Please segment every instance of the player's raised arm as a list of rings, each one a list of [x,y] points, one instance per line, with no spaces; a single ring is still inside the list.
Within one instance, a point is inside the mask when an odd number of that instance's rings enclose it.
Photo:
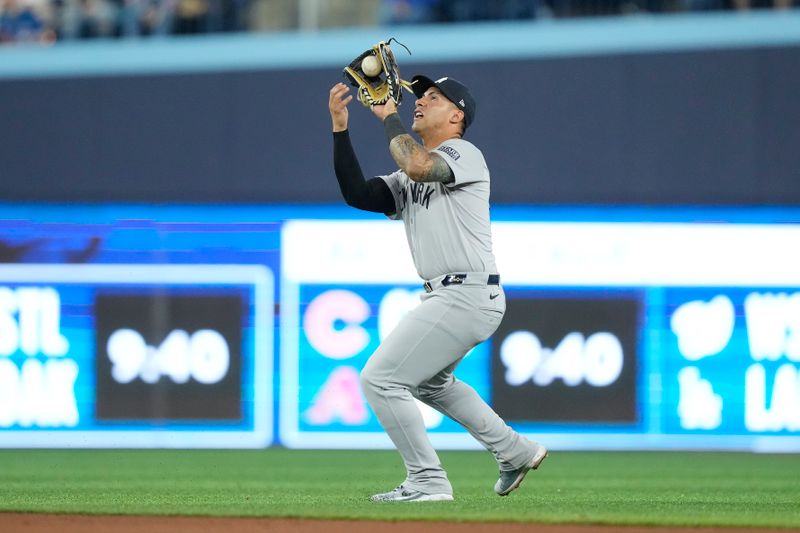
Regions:
[[[342,83],[338,83],[330,90],[329,99],[329,110],[331,115],[333,128],[334,160],[334,170],[343,196],[347,204],[362,210],[388,214],[392,213],[396,210],[394,198],[386,182],[380,178],[365,179],[350,139],[348,129],[348,112],[347,107],[353,96],[347,96],[349,89]]]

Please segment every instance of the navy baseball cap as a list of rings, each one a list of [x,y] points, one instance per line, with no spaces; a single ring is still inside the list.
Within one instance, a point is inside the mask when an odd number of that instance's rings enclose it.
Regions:
[[[432,87],[436,87],[465,114],[465,129],[471,124],[474,119],[476,108],[476,104],[474,99],[466,86],[454,78],[444,77],[435,81],[423,75],[417,75],[412,78],[412,89],[417,98],[421,98],[428,89]]]

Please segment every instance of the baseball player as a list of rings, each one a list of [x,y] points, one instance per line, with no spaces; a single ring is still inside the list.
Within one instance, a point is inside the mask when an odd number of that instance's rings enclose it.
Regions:
[[[460,423],[496,458],[501,473],[493,489],[502,497],[517,488],[530,470],[537,468],[547,455],[547,449],[513,431],[469,385],[454,378],[453,371],[468,351],[494,333],[505,312],[505,299],[492,250],[489,213],[490,177],[482,152],[462,137],[475,118],[476,105],[467,87],[453,78],[432,79],[416,75],[411,82],[416,99],[412,129],[423,143],[416,142],[404,128],[393,100],[371,107],[373,113],[383,124],[392,157],[401,168],[393,173],[368,180],[364,178],[348,134],[348,105],[352,99],[347,86],[340,82],[330,89],[329,104],[333,127],[335,172],[346,203],[359,209],[381,213],[404,222],[412,257],[425,289],[420,305],[406,315],[372,355],[361,372],[361,383],[366,399],[404,460],[407,472],[405,480],[396,489],[370,497],[374,501],[437,501],[453,499],[452,486],[428,437],[421,414],[414,401],[414,397]]]

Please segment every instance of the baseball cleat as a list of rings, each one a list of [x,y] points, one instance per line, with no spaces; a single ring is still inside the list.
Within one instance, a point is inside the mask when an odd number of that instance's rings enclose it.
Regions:
[[[547,449],[543,445],[538,445],[535,454],[531,460],[523,466],[517,469],[508,471],[500,471],[500,476],[494,487],[495,492],[501,496],[506,496],[518,487],[522,482],[529,471],[537,469],[542,462],[548,455]]]
[[[373,495],[370,499],[375,502],[407,502],[438,501],[452,501],[454,497],[450,494],[441,493],[437,494],[427,494],[413,489],[405,488],[402,484],[392,491]]]

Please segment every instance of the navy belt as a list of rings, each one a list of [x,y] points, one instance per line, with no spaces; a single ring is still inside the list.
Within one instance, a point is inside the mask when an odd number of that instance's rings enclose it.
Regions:
[[[458,285],[463,284],[467,277],[467,274],[448,274],[443,277],[440,284],[445,287],[452,285]],[[488,276],[487,285],[500,285],[500,276],[497,274],[492,274]],[[423,286],[428,293],[432,292],[433,288],[430,282],[426,281]]]

